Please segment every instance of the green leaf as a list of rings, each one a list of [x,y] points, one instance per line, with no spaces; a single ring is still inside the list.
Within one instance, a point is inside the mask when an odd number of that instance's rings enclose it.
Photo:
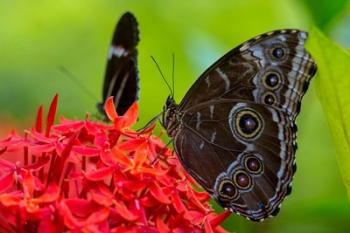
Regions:
[[[350,56],[349,52],[342,48],[324,35],[321,31],[316,28],[312,28],[310,32],[308,41],[306,47],[316,61],[318,68],[318,74],[314,81],[315,81],[317,94],[320,101],[328,122],[336,148],[338,164],[343,177],[344,183],[350,200],[350,71]]]
[[[343,12],[349,2],[348,0],[334,0],[330,1],[310,0],[301,0],[299,1],[305,4],[305,5],[308,9],[316,25],[323,30],[328,29],[332,22],[337,16]]]

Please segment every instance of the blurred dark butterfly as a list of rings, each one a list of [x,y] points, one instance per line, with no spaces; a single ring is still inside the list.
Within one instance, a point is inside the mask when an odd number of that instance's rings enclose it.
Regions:
[[[260,35],[244,43],[226,54],[205,71],[192,86],[178,106],[175,102],[173,96],[169,96],[164,109],[162,123],[173,140],[174,147],[183,166],[194,179],[222,206],[245,217],[250,220],[261,221],[267,217],[275,216],[278,212],[282,201],[291,191],[292,178],[296,170],[295,157],[295,152],[297,148],[296,137],[297,128],[295,124],[295,120],[300,110],[301,101],[316,70],[316,64],[304,47],[307,37],[307,33],[302,31],[289,29],[274,31]]]
[[[123,115],[134,102],[138,100],[139,90],[139,80],[137,62],[137,51],[136,47],[139,41],[139,33],[137,20],[133,14],[127,11],[119,20],[116,26],[109,51],[103,87],[102,98],[102,102],[97,105],[98,110],[103,114],[104,114],[103,106],[107,98],[114,95],[114,101],[118,115]]]

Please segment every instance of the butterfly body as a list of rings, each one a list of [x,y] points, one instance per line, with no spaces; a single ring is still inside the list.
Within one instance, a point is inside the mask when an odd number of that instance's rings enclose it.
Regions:
[[[108,58],[106,69],[102,94],[102,102],[97,105],[98,110],[104,115],[103,105],[108,97],[113,96],[117,112],[119,115],[123,115],[134,102],[138,100],[139,90],[139,80],[137,62],[137,51],[136,47],[139,41],[139,35],[138,24],[134,15],[129,12],[125,12],[117,23],[109,50],[107,60]]]
[[[163,125],[174,142],[174,147],[183,166],[194,179],[222,206],[251,220],[260,221],[267,217],[276,215],[283,200],[291,191],[291,182],[295,171],[296,131],[295,120],[300,110],[300,103],[308,87],[310,80],[316,71],[316,64],[304,48],[307,33],[302,31],[289,29],[270,32],[259,36],[248,41],[227,53],[201,75],[187,93],[178,106],[170,96],[166,103],[163,118]]]

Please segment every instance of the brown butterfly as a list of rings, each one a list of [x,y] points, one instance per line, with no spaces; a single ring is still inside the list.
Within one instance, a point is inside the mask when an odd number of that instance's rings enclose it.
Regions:
[[[226,54],[205,71],[192,86],[183,99],[180,104],[176,104],[172,96],[168,97],[164,109],[162,123],[168,133],[172,137],[175,149],[183,166],[194,179],[222,206],[245,217],[250,220],[261,221],[267,217],[275,216],[278,212],[282,201],[291,191],[292,179],[296,169],[295,154],[297,148],[296,137],[297,128],[295,124],[295,120],[300,110],[301,100],[307,89],[310,81],[317,69],[314,61],[304,47],[307,37],[307,33],[299,30],[285,29],[266,33],[249,40]]]

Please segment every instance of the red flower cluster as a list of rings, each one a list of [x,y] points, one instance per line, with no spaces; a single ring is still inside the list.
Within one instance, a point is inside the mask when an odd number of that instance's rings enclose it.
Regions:
[[[172,232],[176,233],[193,232],[227,232],[218,225],[229,215],[228,211],[220,215],[215,214],[208,203],[210,197],[204,192],[199,192],[194,182],[188,177],[176,158],[160,139],[152,135],[153,127],[140,133],[129,129],[137,120],[137,107],[135,103],[124,116],[117,116],[112,99],[108,100],[105,107],[106,112],[113,125],[108,125],[87,120],[77,121],[62,119],[60,124],[54,125],[57,102],[57,95],[51,105],[46,122],[45,131],[43,127],[42,106],[38,110],[36,126],[22,137],[14,133],[4,140],[0,141],[0,232],[152,232]]]

